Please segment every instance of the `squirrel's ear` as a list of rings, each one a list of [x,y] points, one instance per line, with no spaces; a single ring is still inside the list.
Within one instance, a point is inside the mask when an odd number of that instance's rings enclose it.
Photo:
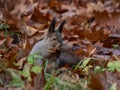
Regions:
[[[65,19],[59,26],[58,29],[59,32],[62,33],[62,29],[66,21]]]
[[[53,18],[49,28],[48,31],[49,34],[53,33],[55,30],[56,19],[54,18]]]

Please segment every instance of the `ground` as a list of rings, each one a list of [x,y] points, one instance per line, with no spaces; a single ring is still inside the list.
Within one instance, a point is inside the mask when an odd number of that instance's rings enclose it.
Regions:
[[[120,1],[118,0],[11,0],[0,0],[0,86],[0,90],[4,90],[7,88],[11,90],[16,90],[16,87],[20,89],[25,88],[25,90],[33,90],[32,87],[33,83],[32,80],[36,75],[34,74],[39,72],[44,71],[45,82],[42,82],[45,84],[43,88],[46,90],[52,89],[53,90],[95,90],[120,90]],[[64,41],[71,45],[74,52],[80,59],[80,63],[74,67],[70,67],[66,65],[62,68],[55,71],[54,69],[50,72],[45,72],[45,68],[43,67],[32,66],[31,68],[28,68],[32,62],[31,57],[28,58],[28,55],[34,44],[38,41],[43,38],[44,34],[48,28],[53,17],[57,18],[57,24],[66,19],[66,23],[63,29],[63,37]],[[26,82],[30,82],[27,85]]]

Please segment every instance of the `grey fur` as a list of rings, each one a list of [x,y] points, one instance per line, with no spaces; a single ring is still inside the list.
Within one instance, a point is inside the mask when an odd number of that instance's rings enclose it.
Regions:
[[[50,49],[54,48],[55,50],[59,50],[62,45],[62,40],[63,42],[62,37],[62,30],[63,26],[65,23],[65,21],[62,22],[56,30],[55,31],[55,27],[56,21],[54,17],[53,19],[48,30],[45,34],[45,35],[44,39],[36,43],[32,49],[30,53],[30,55],[35,54],[43,56],[45,58],[49,59],[50,56],[54,53],[56,52],[51,52]],[[41,66],[41,60],[37,59],[35,59],[35,64],[40,64]]]

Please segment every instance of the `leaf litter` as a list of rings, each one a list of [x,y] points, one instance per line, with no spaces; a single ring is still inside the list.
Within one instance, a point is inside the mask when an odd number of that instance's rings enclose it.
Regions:
[[[120,60],[120,13],[119,15],[120,9],[120,4],[119,0],[81,0],[74,0],[76,1],[66,0],[61,1],[59,0],[47,0],[49,1],[42,0],[36,1],[38,0],[22,0],[24,1],[13,0],[12,2],[9,0],[0,0],[0,24],[6,23],[10,27],[4,26],[0,26],[0,63],[5,67],[0,66],[0,79],[3,73],[8,80],[11,80],[11,75],[10,77],[6,74],[5,70],[11,68],[18,71],[23,69],[25,64],[27,64],[26,58],[30,51],[32,46],[38,41],[43,38],[43,34],[49,26],[50,22],[53,17],[56,17],[58,24],[62,20],[66,19],[67,22],[64,28],[63,35],[64,40],[72,47],[73,51],[84,63],[85,58],[89,57],[91,60],[86,64],[85,68],[87,68],[86,71],[80,68],[82,65],[78,66],[75,72],[71,67],[66,65],[59,70],[59,69],[55,72],[54,68],[51,72],[51,75],[55,76],[54,78],[48,75],[49,79],[54,81],[49,87],[45,85],[45,87],[50,88],[54,90],[58,89],[58,87],[62,86],[68,89],[72,88],[73,89],[90,90],[88,89],[97,90],[107,90],[114,87],[114,90],[120,90],[120,73],[117,68],[113,72],[108,70],[112,68],[106,66],[110,63],[116,61],[116,62]],[[99,70],[103,73],[95,73],[93,69],[97,66],[100,66]],[[32,90],[32,82],[26,85],[26,90]],[[1,90],[6,88],[6,86],[0,82]],[[21,77],[24,82],[26,79],[17,72],[17,74]],[[32,77],[36,76],[31,72],[30,76]],[[13,44],[12,41],[16,40],[17,43]],[[8,87],[9,89],[13,90],[16,88]],[[18,62],[20,66],[16,66]],[[64,90],[61,87],[60,90]],[[17,37],[18,39],[14,39]],[[88,67],[93,66],[90,68]]]

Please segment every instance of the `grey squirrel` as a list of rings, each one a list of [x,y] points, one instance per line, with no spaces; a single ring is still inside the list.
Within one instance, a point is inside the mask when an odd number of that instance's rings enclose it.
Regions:
[[[44,39],[36,43],[33,47],[30,53],[30,55],[34,55],[35,54],[40,55],[44,57],[44,60],[48,59],[49,60],[55,56],[56,51],[60,51],[60,49],[62,45],[62,40],[63,42],[62,37],[62,30],[63,26],[65,23],[65,21],[62,22],[56,30],[55,29],[56,20],[54,17],[53,19],[48,30],[47,31],[44,36]],[[44,74],[43,72],[39,74],[35,77],[34,78],[33,83],[34,81],[34,90],[42,90],[43,85],[44,87],[44,82],[45,82],[43,74]],[[37,65],[42,65],[43,61],[42,60],[38,58],[34,58],[34,64]]]
[[[73,51],[69,49],[72,47],[70,47],[66,45],[66,47],[63,43],[62,34],[62,29],[66,21],[65,20],[59,25],[57,29],[55,29],[56,20],[54,17],[53,19],[48,30],[45,34],[45,35],[44,39],[36,43],[32,49],[30,53],[30,55],[33,54],[41,55],[45,58],[52,61],[56,61],[59,68],[60,67],[66,65],[64,64],[69,64],[70,66],[73,65],[77,64],[79,61],[78,57],[72,52]],[[35,59],[35,64],[39,64],[40,65],[42,64],[41,60],[37,59]]]
[[[55,61],[56,62],[58,67],[60,67],[66,64],[73,65],[78,63],[79,61],[79,59],[68,49],[67,52],[66,53],[66,49],[67,47],[68,48],[68,46],[66,46],[66,48],[65,48],[61,48],[64,46],[62,37],[62,33],[63,27],[66,21],[65,20],[59,25],[57,29],[55,29],[56,20],[54,17],[53,19],[48,30],[45,34],[45,35],[44,39],[36,43],[33,47],[30,53],[30,55],[34,54],[41,55],[46,59],[48,59],[49,62]],[[43,78],[42,74],[37,75],[34,79],[34,90],[41,90],[41,87],[44,85],[41,85],[42,80],[43,82]],[[38,59],[39,58],[35,58],[34,63],[36,65],[42,65],[42,60]]]
[[[62,30],[64,23],[65,25],[65,20],[61,23],[57,29],[55,30],[56,19],[54,17],[53,19],[48,30],[45,34],[45,35],[44,39],[36,43],[32,49],[30,53],[30,55],[35,54],[40,55],[47,59],[51,59],[50,58],[58,49],[59,51],[62,45],[62,40],[63,42],[62,37]],[[35,59],[35,64],[37,64],[41,65],[41,61],[39,59]]]

